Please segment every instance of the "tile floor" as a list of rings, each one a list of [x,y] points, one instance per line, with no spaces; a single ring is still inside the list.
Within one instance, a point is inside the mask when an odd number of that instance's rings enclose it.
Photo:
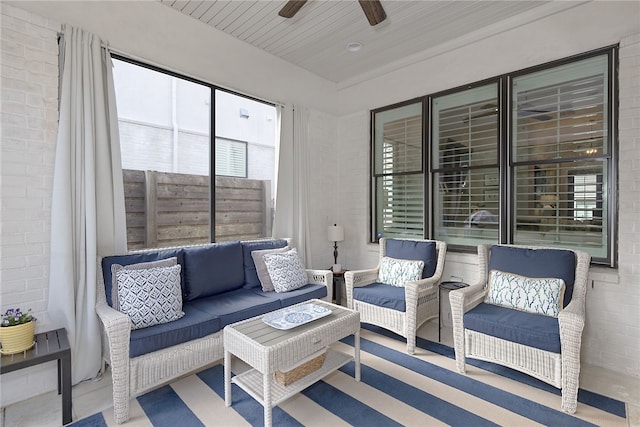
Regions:
[[[583,365],[580,382],[580,387],[627,402],[629,426],[640,426],[640,379],[634,378],[598,367]],[[0,420],[0,427],[38,427],[61,426],[61,406],[60,397],[53,391],[1,409]],[[91,382],[83,382],[73,387],[73,417],[74,421],[104,410],[112,406],[112,393],[110,372],[108,369],[102,379]],[[420,329],[418,335],[426,339],[437,341],[437,320],[426,324]],[[452,333],[450,328],[443,326],[441,342],[448,345],[452,345]]]

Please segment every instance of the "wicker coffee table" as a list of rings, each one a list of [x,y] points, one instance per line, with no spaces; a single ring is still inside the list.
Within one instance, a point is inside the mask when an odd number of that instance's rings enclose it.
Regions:
[[[360,382],[360,317],[358,312],[320,300],[312,300],[298,305],[312,303],[332,310],[331,314],[302,325],[286,330],[277,329],[264,323],[261,316],[229,325],[224,328],[224,355],[225,401],[226,406],[232,406],[231,383],[235,383],[260,403],[264,408],[264,426],[272,426],[272,408],[353,360],[355,360],[355,380]],[[274,380],[274,373],[288,370],[324,349],[327,349],[325,360],[321,367],[289,385],[282,385]],[[346,354],[326,347],[350,335],[354,335],[354,355]],[[231,377],[231,355],[244,361],[253,368],[239,375]]]

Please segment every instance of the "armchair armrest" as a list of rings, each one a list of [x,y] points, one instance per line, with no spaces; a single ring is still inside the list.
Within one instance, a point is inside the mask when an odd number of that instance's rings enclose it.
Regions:
[[[104,300],[96,304],[96,312],[102,324],[103,334],[106,334],[106,341],[108,356],[108,361],[111,367],[113,388],[114,405],[116,421],[120,423],[128,418],[129,384],[130,359],[129,354],[131,325],[131,321],[127,315],[116,310],[109,306]],[[121,401],[127,402],[122,405],[114,404]]]
[[[327,287],[327,294],[326,301],[331,302],[333,295],[333,274],[331,270],[323,270],[307,269],[306,271],[308,283],[313,284],[323,285]]]
[[[114,352],[117,357],[122,353],[126,354],[126,359],[128,359],[131,324],[130,318],[126,314],[114,309],[104,302],[99,302],[96,306],[96,312],[103,326],[103,331],[106,336],[107,340],[110,364],[114,364]]]
[[[349,286],[354,287],[359,287],[368,285],[372,283],[376,282],[378,275],[379,268],[373,268],[375,269],[354,270],[348,271],[344,273],[345,285],[348,289]]]
[[[579,296],[574,296],[571,301],[558,315],[559,328],[560,328],[561,343],[564,347],[564,342],[570,342],[577,341],[579,350],[581,336],[585,323],[585,299]]]
[[[485,283],[477,283],[470,286],[451,291],[449,294],[450,303],[452,310],[452,317],[453,315],[453,311],[457,309],[461,315],[475,307],[483,301],[486,294]]]
[[[435,290],[435,291],[439,291],[438,285],[440,281],[440,278],[434,276],[432,277],[405,283],[405,289],[406,301],[409,301],[411,296],[414,300],[421,296],[428,294]]]

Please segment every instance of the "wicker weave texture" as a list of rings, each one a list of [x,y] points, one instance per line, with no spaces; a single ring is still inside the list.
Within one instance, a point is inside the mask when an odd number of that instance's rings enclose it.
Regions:
[[[233,381],[264,406],[264,426],[272,426],[272,408],[280,402],[293,395],[351,360],[356,361],[356,380],[360,381],[359,374],[359,344],[360,316],[358,312],[318,300],[312,300],[304,303],[315,303],[331,309],[333,314],[287,331],[277,330],[263,323],[260,316],[224,327],[225,393],[225,402],[228,407],[232,402],[230,385],[232,381],[230,369],[231,355],[235,356],[247,363],[253,369],[233,378]],[[303,360],[349,335],[354,335],[356,341],[353,358],[342,355],[335,356],[332,350],[328,351],[326,360],[321,368],[286,386],[274,382],[274,373],[296,365]]]
[[[447,246],[445,242],[435,241],[437,253],[437,264],[435,272],[432,277],[405,284],[405,295],[406,311],[400,311],[367,303],[353,299],[353,288],[368,285],[377,281],[380,265],[380,261],[386,254],[386,238],[381,238],[379,244],[380,251],[378,267],[373,269],[349,271],[345,273],[345,285],[347,297],[347,306],[361,312],[361,322],[373,324],[385,328],[402,336],[407,339],[407,352],[412,354],[415,350],[416,335],[417,331],[426,321],[439,316],[439,285],[444,267]],[[415,240],[419,241],[430,241],[428,240]]]
[[[114,414],[115,421],[120,424],[129,420],[129,403],[130,399],[143,392],[210,365],[223,357],[223,332],[220,331],[202,338],[147,354],[134,358],[129,358],[129,346],[131,323],[127,315],[112,308],[107,304],[102,272],[102,258],[97,260],[97,280],[96,287],[97,297],[96,312],[101,322],[103,350],[103,360],[110,365],[112,374]],[[327,285],[327,300],[331,299],[333,282],[331,270],[306,270],[310,283]],[[157,251],[159,249],[147,249],[128,253],[141,253]],[[207,245],[195,245],[191,247],[201,247]]]
[[[516,369],[562,389],[561,409],[573,414],[577,407],[577,394],[579,383],[581,339],[585,321],[585,300],[590,259],[590,255],[584,251],[573,250],[576,256],[576,268],[573,295],[570,303],[560,312],[558,319],[560,332],[561,354],[551,353],[465,329],[463,321],[464,314],[482,302],[486,293],[487,271],[490,249],[489,245],[478,245],[478,257],[479,279],[476,284],[450,292],[450,298],[456,366],[460,372],[465,373],[465,358],[469,357],[486,360]],[[516,247],[536,249],[559,249],[533,246],[503,245]]]

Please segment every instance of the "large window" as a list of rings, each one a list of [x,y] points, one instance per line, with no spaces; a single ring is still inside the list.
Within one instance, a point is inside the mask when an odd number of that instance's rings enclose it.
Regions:
[[[480,87],[461,91],[433,98],[432,127],[433,142],[432,146],[433,158],[432,162],[434,206],[434,238],[444,240],[453,245],[474,245],[498,240],[499,208],[499,188],[498,149],[499,145],[498,86],[494,83]]]
[[[390,106],[373,111],[373,207],[374,241],[382,235],[434,238],[448,242],[453,250],[474,250],[479,243],[512,243],[576,248],[588,251],[594,262],[610,265],[615,264],[615,197],[617,192],[614,120],[616,97],[614,74],[617,48],[609,48],[577,57],[509,74],[490,80],[424,97],[405,105]],[[393,125],[410,121],[429,124],[422,150],[401,139],[384,139],[386,129]],[[402,168],[397,159],[397,142],[405,149],[411,146],[413,156],[421,155],[429,170],[419,171],[420,160],[412,156],[413,168]],[[396,175],[411,178],[416,184],[412,188],[420,194],[400,192]],[[414,227],[398,226],[402,217],[407,225],[408,205],[424,222],[413,221]],[[421,104],[430,106],[427,112],[420,109]],[[408,195],[398,199],[395,194]],[[406,111],[412,105],[412,115]]]
[[[125,191],[128,243],[130,249],[269,237],[271,233],[275,192],[276,111],[273,105],[222,90],[210,84],[190,79],[118,57],[113,59]]]
[[[374,223],[373,235],[377,237],[421,237],[424,233],[424,188],[423,161],[422,102],[415,102],[405,105],[395,106],[388,109],[373,112],[374,155],[373,160],[373,188],[375,204],[373,209]]]
[[[608,254],[608,210],[601,207],[608,204],[608,193],[602,182],[610,182],[611,156],[608,117],[609,113],[608,58],[606,54],[595,57],[514,77],[512,97],[513,119],[512,156],[514,180],[513,197],[515,220],[513,242],[569,246],[588,250],[594,258],[606,259]]]

